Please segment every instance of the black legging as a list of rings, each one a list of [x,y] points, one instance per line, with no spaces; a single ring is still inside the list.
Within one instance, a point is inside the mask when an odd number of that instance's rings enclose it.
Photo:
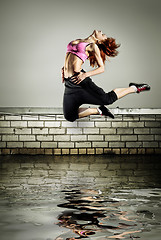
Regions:
[[[91,79],[92,78],[87,77],[87,78],[83,80],[80,84],[77,85],[72,82],[71,78],[65,78],[65,89],[63,103],[63,107],[64,115],[65,119],[72,122],[78,119],[78,108],[83,104],[105,105],[109,105],[117,100],[117,96],[115,92],[113,91],[106,93],[105,93],[103,89],[97,86]]]

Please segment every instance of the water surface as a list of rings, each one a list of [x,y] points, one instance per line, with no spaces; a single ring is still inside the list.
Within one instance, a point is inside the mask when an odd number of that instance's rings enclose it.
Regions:
[[[161,167],[160,156],[0,156],[0,226],[1,240],[34,240],[91,239],[95,240],[114,239],[123,239],[160,240],[161,232],[161,178],[160,173]]]

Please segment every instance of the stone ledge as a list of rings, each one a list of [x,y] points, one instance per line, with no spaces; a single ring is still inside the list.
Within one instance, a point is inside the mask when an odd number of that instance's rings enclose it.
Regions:
[[[63,114],[63,110],[62,108],[40,107],[0,107],[0,115],[9,114],[7,115],[17,114],[21,114],[28,115],[32,114],[33,115],[37,114],[46,115],[59,115]],[[150,114],[159,115],[157,114],[161,115],[161,109],[159,108],[120,108],[110,108],[113,112],[114,114],[129,115],[139,115],[137,114],[146,115]]]

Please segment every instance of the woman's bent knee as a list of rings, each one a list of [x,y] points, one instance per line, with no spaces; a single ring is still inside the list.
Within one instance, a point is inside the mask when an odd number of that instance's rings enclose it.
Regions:
[[[66,120],[70,122],[74,122],[78,117],[79,116],[75,116],[70,114],[65,114],[64,112],[64,116]]]

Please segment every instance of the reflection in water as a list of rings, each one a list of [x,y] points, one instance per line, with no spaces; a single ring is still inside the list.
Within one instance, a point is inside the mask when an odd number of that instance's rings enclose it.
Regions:
[[[141,240],[160,240],[161,232],[161,174],[160,176],[161,165],[160,156],[156,157],[152,156],[16,156],[0,156],[0,240],[43,240],[90,239],[94,240],[117,239],[127,239],[129,240],[138,238]]]
[[[128,212],[119,210],[122,204],[117,200],[103,196],[103,193],[99,191],[87,190],[67,190],[69,191],[64,191],[65,195],[66,202],[57,206],[64,208],[72,210],[66,210],[61,213],[58,217],[59,222],[58,225],[72,230],[75,235],[74,237],[70,237],[60,236],[56,239],[59,240],[63,239],[70,240],[79,239],[83,238],[87,238],[91,236],[96,234],[97,236],[109,238],[122,239],[128,235],[131,239],[140,238],[131,234],[140,232],[141,230],[139,229],[135,219],[130,217]],[[98,238],[101,239],[106,239],[104,238]]]

